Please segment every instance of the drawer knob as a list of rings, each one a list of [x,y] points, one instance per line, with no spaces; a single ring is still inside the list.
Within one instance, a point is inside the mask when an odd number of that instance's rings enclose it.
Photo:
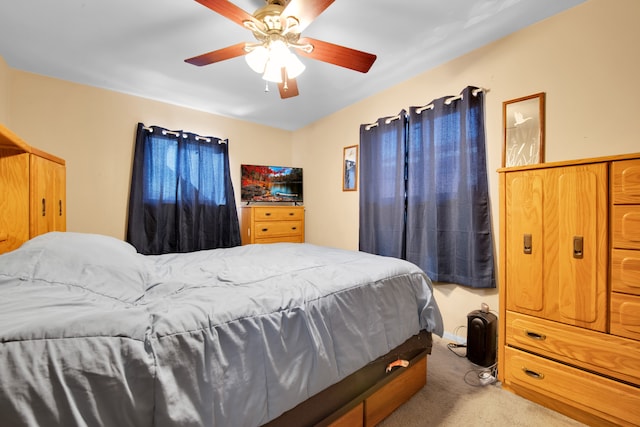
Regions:
[[[525,367],[522,368],[522,369],[525,374],[532,378],[537,379],[544,379],[544,374],[533,371]]]
[[[535,340],[539,340],[541,341],[546,340],[546,335],[530,331],[525,331],[527,337],[528,337]]]
[[[268,230],[268,228],[264,228],[263,227],[262,232],[267,232]]]
[[[295,230],[297,229],[297,227],[293,227],[290,229]]]

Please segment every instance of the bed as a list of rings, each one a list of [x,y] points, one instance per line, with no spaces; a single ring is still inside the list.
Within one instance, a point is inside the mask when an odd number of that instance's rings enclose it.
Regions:
[[[387,365],[395,358],[421,361],[430,348],[431,333],[442,335],[443,325],[428,277],[413,264],[397,259],[312,245],[283,243],[154,256],[139,255],[128,243],[110,237],[84,233],[52,232],[34,238],[13,251],[0,256],[0,412],[3,426],[253,426],[286,424],[293,419],[296,425],[326,424],[354,408],[407,368]],[[357,376],[368,370],[375,370],[373,380]]]

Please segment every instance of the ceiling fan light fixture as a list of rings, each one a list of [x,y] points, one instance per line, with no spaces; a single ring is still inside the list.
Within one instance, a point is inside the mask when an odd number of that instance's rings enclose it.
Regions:
[[[260,74],[264,73],[267,61],[269,60],[269,53],[267,49],[263,46],[257,46],[250,51],[246,56],[245,54],[245,60],[252,70]]]
[[[302,62],[296,55],[291,52],[290,51],[287,57],[285,66],[287,73],[287,78],[295,78],[299,76],[304,71],[306,67]]]
[[[245,60],[252,70],[262,75],[263,79],[271,82],[282,83],[282,69],[286,69],[286,75],[288,79],[293,79],[300,75],[306,68],[300,59],[291,51],[288,43],[281,38],[272,37],[260,45],[248,44],[244,48],[248,52],[245,56]]]
[[[281,65],[274,61],[269,59],[266,64],[264,72],[262,78],[267,81],[277,83],[282,83],[282,76]]]
[[[300,59],[293,53],[287,50],[285,57],[279,56],[268,58],[264,67],[263,79],[271,82],[282,83],[282,68],[286,69],[286,75],[288,79],[293,79],[299,76],[306,68]]]
[[[289,49],[287,45],[282,39],[277,39],[269,41],[268,46],[269,56],[269,60],[274,62],[281,66],[285,66],[288,56],[290,53]]]

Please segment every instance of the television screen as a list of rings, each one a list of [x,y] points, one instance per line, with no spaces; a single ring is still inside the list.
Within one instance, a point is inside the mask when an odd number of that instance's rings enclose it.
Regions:
[[[303,181],[302,168],[273,166],[249,165],[241,165],[241,202],[303,202]]]

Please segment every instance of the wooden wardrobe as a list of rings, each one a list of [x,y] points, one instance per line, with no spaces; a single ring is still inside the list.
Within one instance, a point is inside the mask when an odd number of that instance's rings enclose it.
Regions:
[[[640,425],[640,154],[627,155],[499,169],[500,197],[500,295],[499,376],[504,388],[591,425]]]
[[[0,253],[4,253],[15,249],[31,238],[50,231],[66,231],[66,168],[64,160],[30,146],[6,127],[0,124],[0,213]]]

